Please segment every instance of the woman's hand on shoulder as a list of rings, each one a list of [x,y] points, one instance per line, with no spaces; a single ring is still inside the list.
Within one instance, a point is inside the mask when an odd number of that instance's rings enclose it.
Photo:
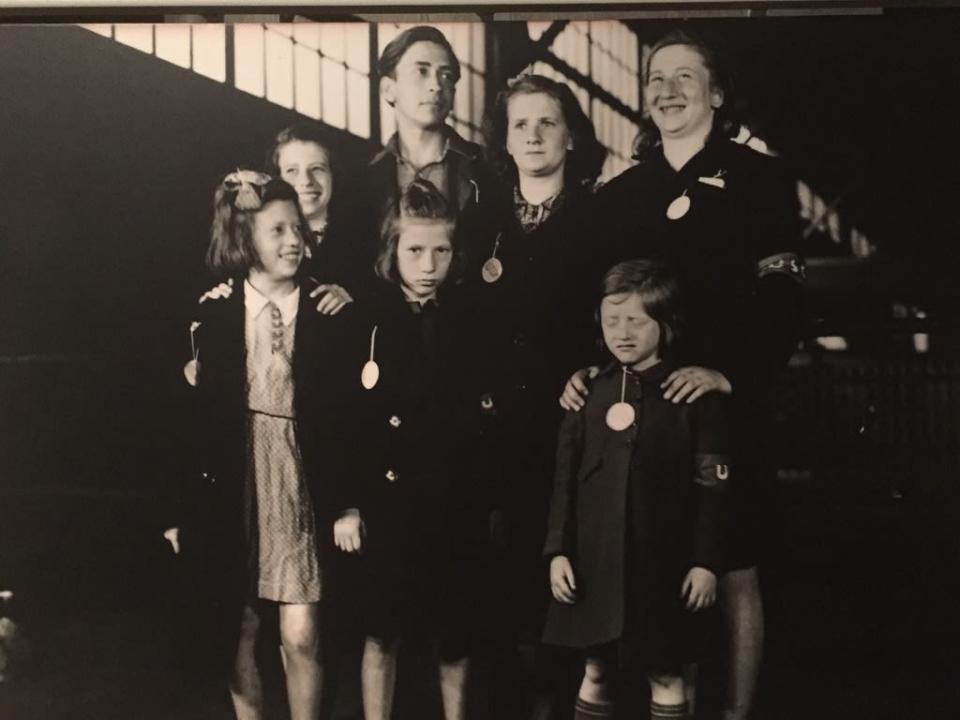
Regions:
[[[576,600],[576,584],[572,565],[568,557],[561,555],[557,555],[550,561],[550,578],[552,595],[559,602],[565,604],[574,604]]]
[[[362,550],[363,538],[365,534],[365,526],[358,509],[349,509],[334,523],[334,542],[339,549],[350,554],[358,553]]]
[[[726,394],[732,394],[732,386],[730,382],[721,372],[708,368],[696,366],[685,366],[673,371],[661,384],[661,388],[665,390],[663,397],[677,404],[685,400],[689,404],[708,392],[720,392]]]
[[[559,400],[560,406],[565,410],[579,412],[584,406],[589,392],[588,381],[596,378],[599,373],[599,367],[592,366],[587,368],[578,370],[570,377]]]
[[[316,308],[319,313],[326,315],[335,315],[348,304],[354,300],[345,288],[336,284],[328,283],[319,285],[310,292],[310,297],[313,298],[321,297]]]
[[[717,590],[717,577],[712,571],[702,567],[692,567],[687,574],[682,585],[681,597],[686,600],[686,608],[691,611],[696,612],[713,606],[716,600]]]

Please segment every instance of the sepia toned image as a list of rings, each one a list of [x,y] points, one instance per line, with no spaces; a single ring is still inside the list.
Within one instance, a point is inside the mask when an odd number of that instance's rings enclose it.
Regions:
[[[960,288],[955,166],[960,162],[960,8],[770,2],[563,7],[279,8],[97,8],[0,11],[0,720],[114,719],[469,720],[696,720],[917,719],[956,717],[960,627],[953,604],[960,587]]]

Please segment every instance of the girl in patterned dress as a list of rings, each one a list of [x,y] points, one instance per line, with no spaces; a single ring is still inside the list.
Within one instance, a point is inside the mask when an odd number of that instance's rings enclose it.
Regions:
[[[343,455],[346,409],[334,380],[343,376],[334,353],[322,351],[342,342],[340,316],[319,314],[297,274],[304,256],[305,223],[295,190],[281,180],[242,169],[227,176],[216,191],[214,220],[207,260],[209,267],[228,282],[203,296],[191,332],[194,357],[185,370],[188,382],[196,387],[197,461],[202,469],[202,489],[192,496],[174,546],[196,573],[195,588],[209,613],[205,629],[215,630],[232,663],[230,690],[237,717],[243,720],[263,717],[263,693],[254,648],[266,611],[276,606],[292,720],[315,720],[319,714],[321,690],[319,603],[323,591],[319,531],[325,521],[324,507],[332,506],[321,481],[347,472],[338,462]]]

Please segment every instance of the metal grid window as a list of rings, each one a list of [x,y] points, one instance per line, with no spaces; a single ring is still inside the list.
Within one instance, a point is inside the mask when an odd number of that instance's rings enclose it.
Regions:
[[[367,23],[297,23],[278,24],[155,24],[84,25],[87,29],[217,81],[228,82],[228,76],[236,88],[363,138],[371,136],[370,78],[369,55],[371,28]],[[228,49],[228,33],[232,40],[232,55]]]
[[[568,22],[550,44],[550,54],[560,62],[555,68],[550,57],[535,63],[529,70],[568,83],[595,126],[598,139],[608,148],[608,156],[601,174],[601,180],[608,180],[632,165],[632,147],[639,128],[634,119],[640,110],[639,46],[637,36],[623,23],[618,21]],[[550,29],[552,22],[528,22],[528,33],[532,41],[537,41]],[[567,67],[596,85],[588,89],[570,77]],[[613,105],[609,97],[615,98],[621,105]]]
[[[484,110],[486,72],[485,57],[485,29],[483,23],[457,23],[382,23],[377,26],[378,54],[401,32],[409,27],[425,24],[440,30],[450,42],[461,65],[461,78],[457,86],[453,110],[447,122],[465,138],[483,144],[482,121]],[[396,125],[393,110],[382,98],[380,104],[381,132],[381,142],[386,143],[395,131]]]

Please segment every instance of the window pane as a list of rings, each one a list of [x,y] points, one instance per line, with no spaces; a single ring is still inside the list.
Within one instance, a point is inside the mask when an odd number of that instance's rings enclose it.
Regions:
[[[293,62],[292,41],[287,37],[281,36],[268,30],[265,34],[266,42],[266,99],[288,108],[293,108]]]
[[[272,33],[278,35],[288,37],[288,38],[293,36],[293,31],[292,24],[288,23],[279,24],[275,23],[273,24],[267,24],[266,26],[268,33]]]
[[[551,21],[530,21],[527,23],[528,33],[531,39],[535,41],[538,40],[551,25]]]
[[[470,23],[471,33],[471,53],[470,62],[477,70],[481,72],[485,71],[485,29],[483,23]]]
[[[172,24],[159,24],[155,27],[156,55],[162,59],[185,68],[190,68],[190,25],[170,23]]]
[[[320,49],[324,56],[337,60],[346,61],[346,39],[344,31],[344,24],[338,23],[326,23],[321,26],[320,45]]]
[[[321,36],[323,25],[319,23],[307,22],[298,22],[293,24],[293,35],[295,42],[315,50],[319,49],[321,45]]]
[[[264,71],[264,30],[262,25],[254,24],[239,24],[234,26],[234,35],[235,83],[237,88],[260,97],[264,97],[264,86],[265,82]]]
[[[321,62],[322,112],[323,121],[338,128],[346,128],[346,71],[342,64],[324,57]]]
[[[308,47],[297,45],[295,49],[295,95],[297,112],[319,119],[321,115],[320,82],[320,58],[317,52]]]
[[[370,113],[369,90],[369,80],[367,76],[349,70],[347,74],[348,128],[350,132],[364,138],[370,138]]]
[[[146,24],[116,24],[114,38],[119,42],[143,52],[149,53],[153,53],[153,36],[152,32],[153,26]]]
[[[348,23],[343,26],[344,30],[346,46],[346,59],[348,66],[365,73],[369,73],[369,49],[370,27],[365,23]]]
[[[225,26],[218,24],[193,25],[193,69],[200,74],[223,83],[226,79],[225,36]]]

